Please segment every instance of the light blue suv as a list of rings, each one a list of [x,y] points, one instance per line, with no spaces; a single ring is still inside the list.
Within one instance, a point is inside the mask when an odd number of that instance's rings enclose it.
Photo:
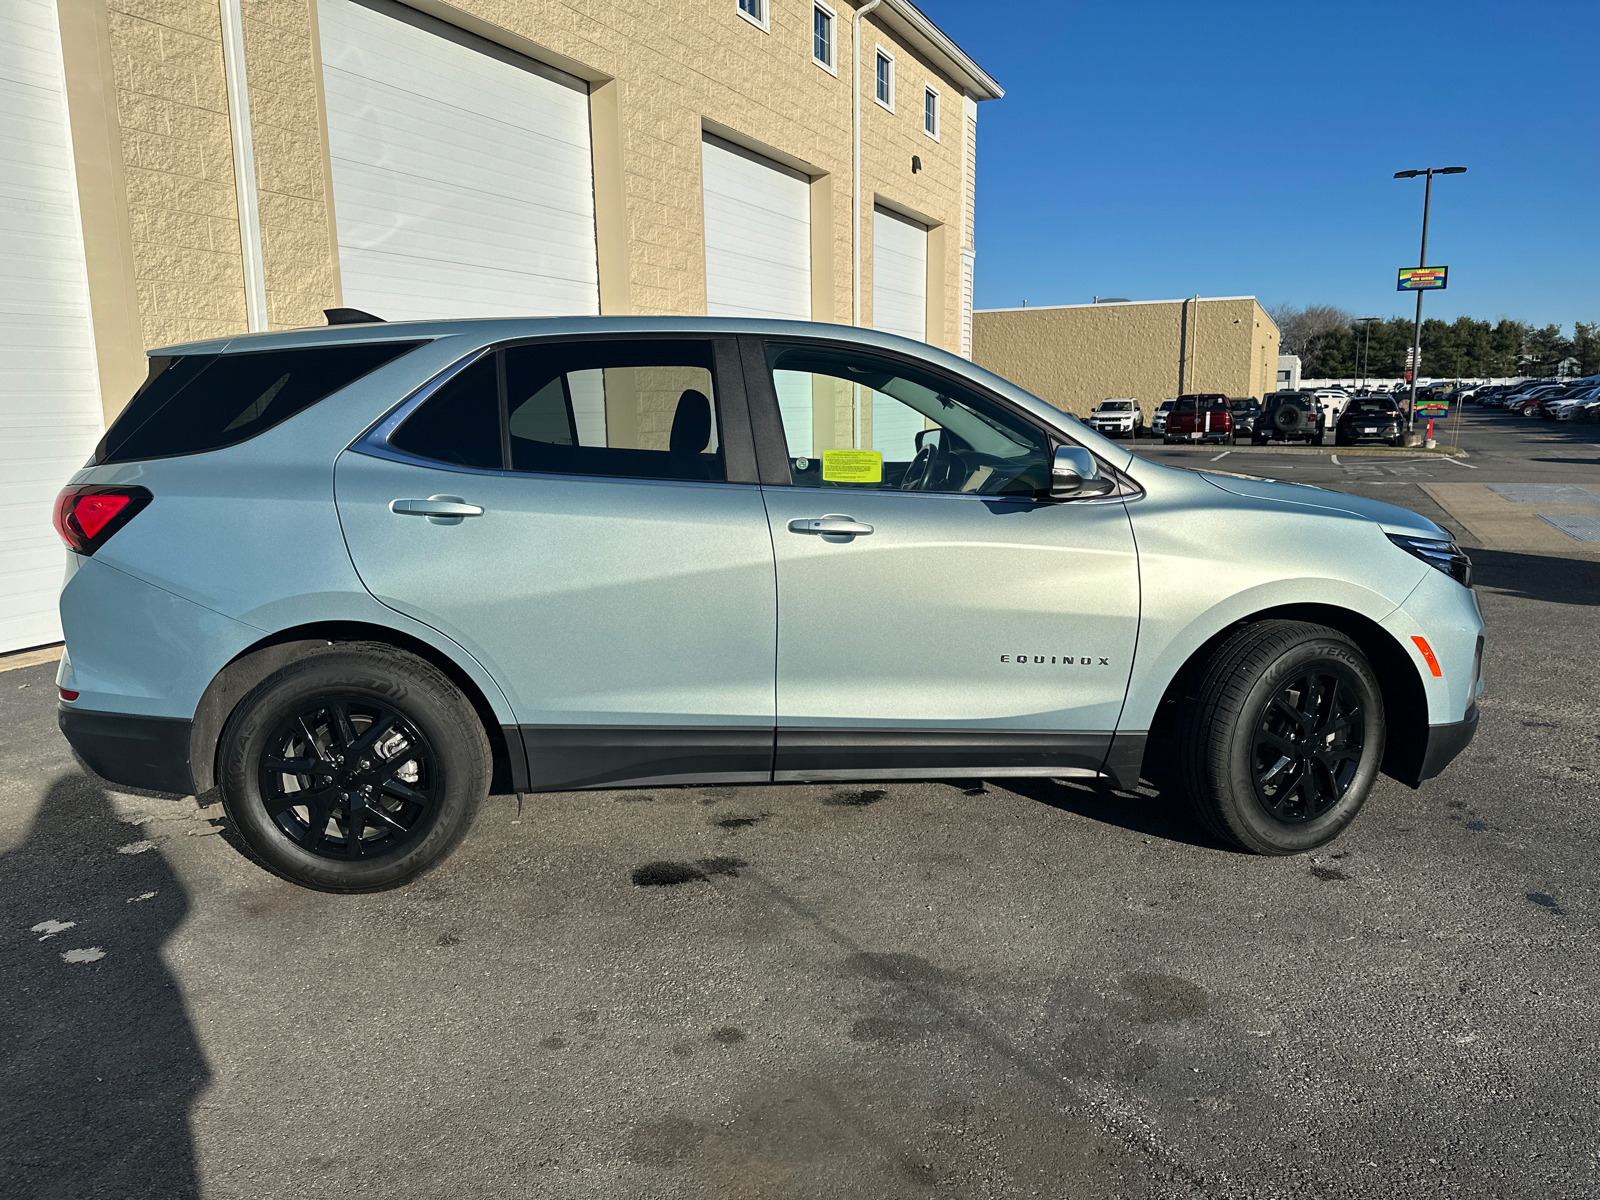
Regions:
[[[268,867],[311,888],[359,892],[403,883],[447,854],[488,792],[806,781],[1100,776],[1129,791],[1144,777],[1185,794],[1212,831],[1254,852],[1285,855],[1327,842],[1354,817],[1380,770],[1414,786],[1443,769],[1475,732],[1483,637],[1467,559],[1437,525],[1400,508],[1328,491],[1152,465],[973,363],[897,337],[846,327],[748,320],[590,318],[347,325],[241,337],[154,351],[148,380],[59,499],[56,525],[72,551],[62,598],[61,727],[84,761],[109,782],[186,794],[219,787],[229,820]]]

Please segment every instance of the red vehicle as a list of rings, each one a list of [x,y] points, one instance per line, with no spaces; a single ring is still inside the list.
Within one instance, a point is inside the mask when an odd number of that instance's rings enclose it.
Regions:
[[[1169,415],[1164,437],[1165,443],[1220,441],[1230,445],[1234,444],[1235,432],[1228,396],[1220,393],[1186,394],[1177,398]]]

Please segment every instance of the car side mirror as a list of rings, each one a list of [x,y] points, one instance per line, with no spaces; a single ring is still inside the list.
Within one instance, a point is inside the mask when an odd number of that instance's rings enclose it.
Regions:
[[[1060,446],[1055,451],[1052,464],[1049,494],[1052,499],[1071,499],[1104,494],[1112,490],[1112,483],[1100,475],[1097,461],[1087,449],[1074,446]]]

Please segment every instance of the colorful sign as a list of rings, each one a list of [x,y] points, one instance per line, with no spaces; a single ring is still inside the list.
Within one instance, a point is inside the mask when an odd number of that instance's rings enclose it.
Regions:
[[[1441,290],[1446,288],[1447,282],[1448,267],[1399,268],[1397,291]]]
[[[1419,398],[1417,406],[1417,413],[1421,416],[1440,416],[1447,415],[1449,411],[1449,405],[1447,401],[1441,400],[1424,400]]]

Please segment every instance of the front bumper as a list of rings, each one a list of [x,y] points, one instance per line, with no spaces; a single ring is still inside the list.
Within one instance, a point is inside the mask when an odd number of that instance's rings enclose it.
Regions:
[[[191,720],[82,710],[62,702],[57,720],[61,731],[87,767],[110,784],[185,795],[193,794],[190,754]]]
[[[1462,752],[1473,739],[1479,725],[1479,710],[1475,703],[1468,711],[1464,721],[1449,724],[1429,726],[1427,743],[1417,781],[1421,782],[1436,777]]]

